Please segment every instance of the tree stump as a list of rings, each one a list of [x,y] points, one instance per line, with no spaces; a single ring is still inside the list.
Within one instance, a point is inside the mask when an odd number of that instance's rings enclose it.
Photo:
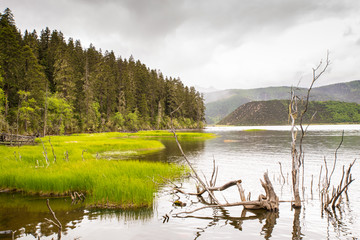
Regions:
[[[244,208],[249,209],[265,209],[269,211],[278,211],[279,207],[279,199],[275,192],[271,182],[268,176],[267,172],[265,172],[264,175],[264,181],[260,179],[261,184],[265,191],[266,195],[260,194],[259,199],[258,197],[259,204],[253,205],[244,205]]]

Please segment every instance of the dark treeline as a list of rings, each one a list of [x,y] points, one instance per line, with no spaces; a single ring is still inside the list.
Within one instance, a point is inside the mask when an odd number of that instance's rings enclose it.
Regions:
[[[164,77],[160,71],[150,69],[145,65],[131,56],[129,59],[117,58],[113,51],[103,53],[92,45],[84,50],[79,40],[75,41],[71,38],[66,41],[60,31],[45,29],[38,35],[36,31],[20,33],[15,24],[15,20],[10,9],[6,9],[0,16],[0,116],[1,130],[16,133],[41,134],[58,134],[78,132],[113,131],[147,129],[164,129],[170,127],[170,113],[183,103],[180,109],[173,114],[175,128],[199,128],[203,126],[205,109],[202,95],[192,87],[184,86],[179,78]]]

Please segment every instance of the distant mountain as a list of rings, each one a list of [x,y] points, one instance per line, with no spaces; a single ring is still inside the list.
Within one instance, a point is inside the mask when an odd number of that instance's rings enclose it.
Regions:
[[[196,85],[194,86],[197,91],[201,93],[209,93],[218,91],[220,90],[213,87],[204,87]]]
[[[266,87],[268,88],[246,89],[233,89],[214,92],[205,94],[206,111],[205,112],[207,124],[214,124],[218,122],[241,105],[253,101],[263,101],[279,99],[280,100],[284,99],[285,100],[290,98],[291,87]],[[325,101],[329,100],[360,103],[360,80],[335,84],[314,88],[312,89],[310,101]],[[304,88],[299,88],[298,94],[304,96],[308,90]]]
[[[289,100],[271,100],[267,101],[254,101],[242,105],[219,122],[220,125],[245,125],[249,126],[270,125],[284,125],[288,124],[288,110]],[[304,123],[308,123],[314,113],[316,113],[311,123],[360,123],[360,104],[335,101],[313,101],[309,103],[309,107],[304,119]]]

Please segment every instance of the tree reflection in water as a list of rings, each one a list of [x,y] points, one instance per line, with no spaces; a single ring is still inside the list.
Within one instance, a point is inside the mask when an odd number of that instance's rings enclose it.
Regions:
[[[0,230],[11,230],[15,231],[15,239],[22,237],[31,236],[34,238],[55,236],[58,230],[57,228],[45,220],[45,218],[50,218],[51,215],[46,205],[46,198],[37,196],[25,196],[20,193],[0,193]],[[114,219],[128,221],[150,221],[153,217],[154,213],[152,208],[143,208],[127,210],[116,210],[86,209],[84,204],[73,205],[68,198],[51,198],[50,200],[51,206],[57,217],[63,225],[62,235],[66,235],[81,224],[84,219],[91,220],[97,220]]]
[[[336,207],[323,212],[324,215],[324,212],[327,219],[327,235],[329,239],[331,235],[332,232],[336,233],[337,237],[339,237],[343,235],[347,235],[350,229],[348,225],[349,225],[353,224],[354,220],[354,216],[352,214],[352,209],[349,202],[348,197],[347,197],[346,201]]]
[[[302,239],[301,228],[300,222],[300,218],[301,208],[295,208],[293,209],[294,213],[293,228],[292,235],[292,239],[295,240]]]
[[[202,236],[202,234],[206,232],[206,230],[211,228],[219,224],[220,220],[224,220],[225,225],[228,224],[241,231],[243,230],[243,223],[248,220],[258,220],[262,224],[265,219],[265,222],[261,230],[260,235],[264,236],[265,239],[270,239],[272,235],[273,230],[276,224],[276,219],[279,218],[279,212],[272,212],[264,210],[249,210],[243,209],[240,217],[234,217],[230,216],[229,212],[224,208],[219,207],[213,209],[213,216],[209,217],[203,216],[188,215],[183,217],[177,216],[177,218],[192,218],[204,220],[209,220],[208,224],[204,227],[197,227],[198,230],[194,239],[197,239]]]

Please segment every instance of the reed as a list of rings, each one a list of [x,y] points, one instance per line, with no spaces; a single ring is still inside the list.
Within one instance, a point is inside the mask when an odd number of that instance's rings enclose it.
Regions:
[[[104,158],[102,154],[114,151],[118,153],[131,154],[158,150],[165,147],[160,141],[148,137],[168,137],[169,133],[156,132],[142,132],[134,134],[122,133],[80,134],[69,136],[57,136],[47,137],[35,140],[38,144],[32,146],[12,147],[0,146],[1,159],[0,164],[0,189],[16,189],[31,194],[68,196],[70,192],[81,192],[86,194],[87,198],[86,202],[87,206],[108,207],[129,207],[152,206],[154,194],[166,178],[173,179],[181,176],[187,171],[186,167],[180,165],[151,162],[142,162],[135,160],[109,160]],[[196,133],[186,133],[181,137],[186,138],[199,137]]]

